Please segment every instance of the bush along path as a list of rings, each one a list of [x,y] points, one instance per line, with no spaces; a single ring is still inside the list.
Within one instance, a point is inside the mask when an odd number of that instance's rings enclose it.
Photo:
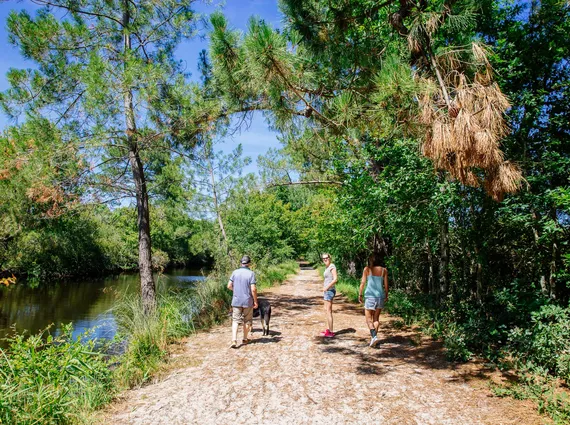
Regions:
[[[273,307],[270,335],[263,337],[258,319],[254,319],[254,341],[233,351],[230,347],[230,322],[190,337],[177,359],[184,367],[174,371],[160,382],[127,392],[103,414],[102,423],[131,424],[247,423],[252,424],[348,424],[370,422],[389,424],[548,424],[548,419],[538,415],[532,402],[493,397],[488,386],[490,374],[480,363],[453,364],[446,361],[441,344],[410,329],[394,325],[400,321],[386,314],[381,315],[380,344],[374,348],[368,347],[369,335],[366,329],[361,307],[349,303],[340,296],[335,299],[334,313],[336,338],[326,339],[319,336],[325,325],[321,297],[321,279],[315,270],[302,270],[282,285],[265,290],[261,297],[269,300]]]

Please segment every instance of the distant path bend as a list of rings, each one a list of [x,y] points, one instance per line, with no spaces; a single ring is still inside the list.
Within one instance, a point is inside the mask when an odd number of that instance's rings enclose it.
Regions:
[[[398,319],[383,314],[381,318],[380,345],[376,349],[367,347],[369,338],[361,308],[343,301],[341,296],[335,299],[334,314],[336,338],[326,340],[318,336],[325,324],[321,298],[321,280],[316,271],[302,270],[282,285],[263,292],[262,296],[272,303],[271,337],[261,337],[259,320],[254,319],[254,342],[235,350],[229,349],[230,327],[226,324],[190,337],[181,357],[185,366],[173,372],[160,382],[130,391],[106,412],[103,422],[115,424],[350,424],[376,423],[381,424],[543,424],[550,421],[536,413],[531,403],[493,397],[487,387],[485,379],[478,378],[482,373],[482,367],[474,363],[459,365],[445,362],[440,344],[408,328],[398,329],[392,325]]]

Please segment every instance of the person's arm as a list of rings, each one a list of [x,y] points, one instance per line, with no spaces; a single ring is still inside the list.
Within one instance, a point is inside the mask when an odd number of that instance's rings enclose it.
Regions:
[[[250,286],[254,302],[253,308],[255,309],[258,308],[257,290],[255,284],[251,284]]]
[[[232,291],[233,291],[233,281],[231,280],[229,280],[227,286],[228,289]]]
[[[331,270],[332,276],[333,274],[333,279],[327,288],[325,288],[325,291],[327,291],[331,289],[336,283],[338,279],[337,271],[336,266]]]
[[[389,300],[388,299],[388,288],[389,290],[388,281],[388,273],[386,268],[384,268],[384,281],[385,297],[385,301]]]
[[[359,290],[358,302],[361,303],[362,303],[362,296],[366,282],[367,278],[368,267],[365,267],[362,275],[361,282]]]

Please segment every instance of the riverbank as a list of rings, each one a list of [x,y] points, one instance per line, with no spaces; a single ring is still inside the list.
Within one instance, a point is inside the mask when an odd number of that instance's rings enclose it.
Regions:
[[[98,418],[101,424],[246,423],[258,424],[273,423],[289,424],[308,423],[346,424],[376,422],[391,424],[425,423],[514,424],[520,425],[549,423],[548,419],[538,414],[532,402],[493,397],[488,385],[490,379],[499,381],[506,378],[474,361],[458,364],[446,360],[442,345],[409,327],[399,325],[399,320],[384,313],[381,317],[381,341],[378,347],[370,349],[361,308],[340,297],[335,300],[334,311],[336,338],[324,339],[318,336],[324,325],[321,298],[321,280],[316,271],[303,270],[282,285],[269,289],[262,294],[274,306],[270,336],[261,337],[259,321],[254,322],[253,342],[236,350],[229,350],[229,322],[190,337],[174,356],[180,368],[171,371],[160,382],[125,392]]]
[[[118,393],[128,388],[142,385],[169,368],[170,355],[177,350],[176,341],[201,329],[207,328],[225,319],[231,297],[226,288],[227,276],[216,277],[212,276],[194,289],[191,297],[171,293],[159,296],[159,307],[155,315],[148,317],[142,316],[139,299],[133,296],[124,298],[117,310],[119,333],[129,338],[124,353],[119,356],[109,356],[96,350],[94,341],[86,341],[84,337],[74,338],[71,326],[65,327],[60,335],[54,338],[38,335],[28,338],[21,335],[12,338],[8,349],[0,352],[0,424],[71,423],[92,423],[94,412],[106,404]],[[271,266],[257,275],[263,285],[271,285],[284,280],[287,275],[296,271],[298,267],[295,261],[278,266]]]

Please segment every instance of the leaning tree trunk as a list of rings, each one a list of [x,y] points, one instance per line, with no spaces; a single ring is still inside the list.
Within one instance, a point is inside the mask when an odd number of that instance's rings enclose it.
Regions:
[[[132,90],[127,86],[124,96],[124,108],[126,124],[126,130],[129,153],[129,159],[136,191],[138,236],[139,246],[139,270],[141,285],[141,297],[144,313],[148,314],[155,310],[156,306],[156,293],[154,281],[152,273],[152,263],[149,208],[148,194],[142,161],[141,160],[136,137],[136,129],[135,116],[133,106],[133,97]],[[125,29],[124,42],[125,53],[131,49],[131,36],[126,29],[128,28],[130,18],[128,0],[124,4],[123,25]]]

